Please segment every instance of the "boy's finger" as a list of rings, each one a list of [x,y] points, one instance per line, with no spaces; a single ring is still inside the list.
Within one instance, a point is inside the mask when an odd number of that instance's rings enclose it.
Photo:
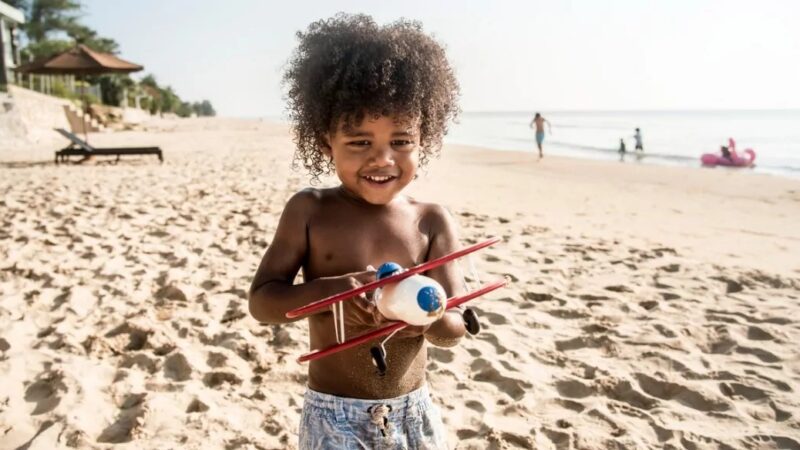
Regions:
[[[370,282],[375,280],[377,272],[374,268],[369,268],[372,266],[368,266],[367,270],[363,272],[360,273],[360,280],[363,280],[364,283]]]
[[[358,308],[367,311],[371,313],[375,308],[372,302],[368,301],[365,295],[362,294],[362,296],[360,296],[355,300]]]

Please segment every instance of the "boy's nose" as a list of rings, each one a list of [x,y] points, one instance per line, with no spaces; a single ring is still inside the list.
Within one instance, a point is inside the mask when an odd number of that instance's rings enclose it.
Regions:
[[[372,155],[371,162],[376,165],[381,167],[394,164],[393,150],[390,145],[375,148]]]

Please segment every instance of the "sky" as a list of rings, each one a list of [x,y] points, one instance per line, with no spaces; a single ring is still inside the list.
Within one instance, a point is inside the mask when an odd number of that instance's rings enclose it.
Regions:
[[[445,46],[461,86],[461,104],[463,111],[765,109],[800,109],[800,27],[794,26],[800,17],[800,0],[529,0],[525,1],[409,0],[389,2],[374,1],[156,0],[84,0],[84,23],[119,43],[121,57],[145,66],[145,73],[152,73],[161,85],[170,85],[185,101],[210,100],[220,115],[239,117],[276,117],[285,112],[281,76],[297,42],[295,32],[306,29],[311,22],[342,12],[370,14],[381,24],[403,18],[417,20]]]

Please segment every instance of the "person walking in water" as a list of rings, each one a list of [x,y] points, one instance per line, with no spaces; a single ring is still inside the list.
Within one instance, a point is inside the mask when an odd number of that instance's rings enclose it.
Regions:
[[[545,133],[544,128],[544,124],[547,124],[549,133],[552,134],[550,122],[545,119],[539,112],[536,112],[534,117],[530,124],[530,129],[535,127],[536,133],[536,140],[540,158],[544,157],[543,156],[543,151],[542,146],[544,139]]]
[[[643,154],[643,143],[640,128],[636,128],[635,131],[634,137],[635,141],[635,150],[638,152],[642,152]]]
[[[620,156],[620,160],[621,162],[624,161],[625,154],[626,152],[626,148],[625,144],[624,139],[621,138],[620,141],[620,146],[618,151]]]

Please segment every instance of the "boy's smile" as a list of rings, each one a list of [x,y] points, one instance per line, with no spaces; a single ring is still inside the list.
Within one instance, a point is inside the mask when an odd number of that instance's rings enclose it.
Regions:
[[[345,189],[353,195],[371,204],[384,205],[392,201],[413,179],[416,173],[419,159],[419,123],[401,122],[392,117],[382,116],[368,116],[359,124],[347,128],[340,122],[335,135],[327,134],[326,139],[330,146],[322,150],[332,158],[337,175]]]

